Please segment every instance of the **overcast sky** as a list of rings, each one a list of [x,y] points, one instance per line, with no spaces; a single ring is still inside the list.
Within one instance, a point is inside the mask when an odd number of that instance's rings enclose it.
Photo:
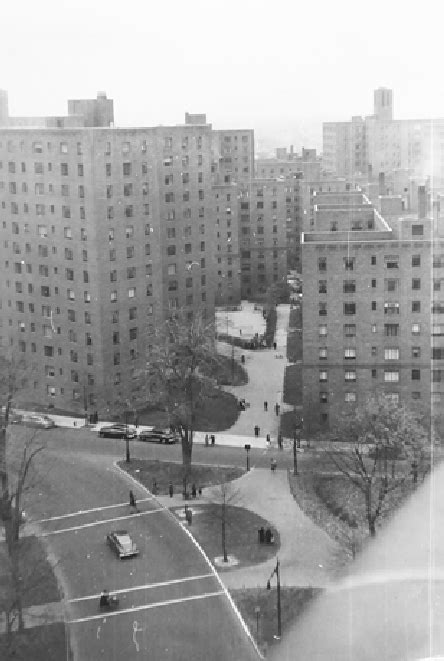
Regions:
[[[10,114],[66,114],[66,99],[95,97],[99,89],[114,99],[116,126],[182,123],[184,112],[205,112],[215,128],[233,127],[254,128],[258,138],[287,139],[315,141],[321,137],[321,121],[349,119],[351,115],[372,113],[373,89],[383,85],[394,89],[395,115],[400,118],[444,116],[442,13],[440,0],[374,0],[366,2],[347,0],[283,0],[275,2],[260,0],[162,0],[24,0],[16,2],[0,2],[0,87],[9,91]]]

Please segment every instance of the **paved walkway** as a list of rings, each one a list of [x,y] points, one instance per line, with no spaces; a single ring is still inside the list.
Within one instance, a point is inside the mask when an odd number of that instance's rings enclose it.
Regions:
[[[304,514],[290,493],[286,471],[277,471],[273,473],[267,469],[255,469],[232,483],[239,492],[238,505],[252,511],[265,519],[279,532],[281,544],[277,555],[281,564],[281,583],[286,586],[311,587],[325,587],[333,581],[333,575],[337,560],[337,555],[340,551],[339,546]],[[276,564],[276,557],[261,564],[243,568],[221,571],[220,576],[227,588],[257,587],[265,585]],[[217,487],[205,489],[201,498],[187,503],[192,508],[202,503],[217,501]],[[166,496],[158,496],[159,502],[168,508],[185,507],[181,494],[172,497]]]

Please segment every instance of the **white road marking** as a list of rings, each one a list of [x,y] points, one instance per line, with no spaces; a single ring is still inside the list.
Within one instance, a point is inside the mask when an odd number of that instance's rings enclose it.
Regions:
[[[76,619],[68,621],[68,624],[74,624],[86,622],[99,619],[104,619],[134,612],[152,609],[165,606],[183,603],[185,602],[199,600],[217,596],[224,596],[225,592],[222,590],[215,592],[205,593],[203,594],[169,600],[130,608],[121,610],[111,611],[105,616],[101,614]]]
[[[142,590],[161,587],[197,580],[208,578],[214,578],[214,574],[209,573],[207,574],[199,575],[177,579],[173,579],[169,581],[160,582],[127,588],[120,589],[111,591],[114,594],[122,594]],[[74,603],[96,599],[100,597],[100,594],[96,594],[75,598],[68,600],[69,603]]]
[[[82,510],[75,512],[56,516],[38,520],[31,522],[39,524],[52,521],[61,520],[61,519],[79,516],[90,513],[104,510],[114,508],[118,508],[124,506],[129,506],[129,501],[124,503],[119,503],[111,505],[103,506],[86,510]],[[138,499],[137,502],[139,503],[153,500],[153,498],[146,498],[142,499]]]
[[[136,514],[132,514],[120,517],[116,517],[112,519],[103,520],[80,525],[64,529],[57,530],[53,531],[44,532],[37,535],[39,537],[47,537],[53,535],[66,533],[96,526],[105,524],[109,524],[117,521],[126,520],[134,518],[164,511],[164,508],[157,508],[155,509],[144,512],[140,512]]]

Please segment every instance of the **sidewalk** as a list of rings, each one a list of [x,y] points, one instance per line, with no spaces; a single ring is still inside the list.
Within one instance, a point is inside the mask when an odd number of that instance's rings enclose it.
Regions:
[[[302,511],[290,493],[286,471],[277,471],[273,473],[267,469],[254,469],[231,484],[240,492],[238,506],[246,508],[269,521],[272,527],[279,532],[281,544],[277,556],[280,561],[282,586],[303,587],[326,587],[333,582],[339,547],[326,533],[312,522]],[[276,563],[276,557],[264,563],[243,568],[221,571],[220,576],[226,587],[230,589],[264,587]],[[191,509],[195,506],[213,501],[212,492],[217,502],[217,487],[205,488],[201,498],[186,503]],[[157,500],[164,506],[168,508],[184,507],[185,503],[180,494],[175,494],[172,499],[168,496],[158,496]]]

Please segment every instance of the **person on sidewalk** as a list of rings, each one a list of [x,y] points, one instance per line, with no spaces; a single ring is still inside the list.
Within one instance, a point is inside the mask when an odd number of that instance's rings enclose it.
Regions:
[[[278,416],[280,411],[280,407],[279,403],[276,403],[275,406],[275,411],[277,416]]]
[[[211,436],[211,445],[214,446],[215,446],[215,436],[213,433]]]
[[[273,343],[273,349],[275,350],[277,349],[277,345],[276,341],[274,342]]]
[[[130,490],[129,495],[129,501],[130,507],[132,507],[137,510],[137,506],[136,501],[134,494],[132,490]]]
[[[270,463],[271,471],[274,472],[276,471],[277,465],[277,461],[273,458],[272,458]]]
[[[268,410],[268,402],[266,401],[264,401],[264,411],[267,412]]]
[[[156,480],[153,480],[152,490],[152,494],[157,496],[158,488]]]
[[[173,496],[174,491],[173,484],[170,480],[169,485],[169,495],[171,499]]]
[[[271,438],[270,433],[267,433],[266,438],[267,445],[270,446],[271,444]]]
[[[255,437],[259,437],[260,429],[261,428],[257,425],[255,425],[254,430]]]
[[[191,495],[192,493],[192,498],[195,499],[197,495],[197,491],[195,483],[193,483],[192,486]]]
[[[208,447],[209,445],[209,436],[207,432],[205,435],[205,446]]]

